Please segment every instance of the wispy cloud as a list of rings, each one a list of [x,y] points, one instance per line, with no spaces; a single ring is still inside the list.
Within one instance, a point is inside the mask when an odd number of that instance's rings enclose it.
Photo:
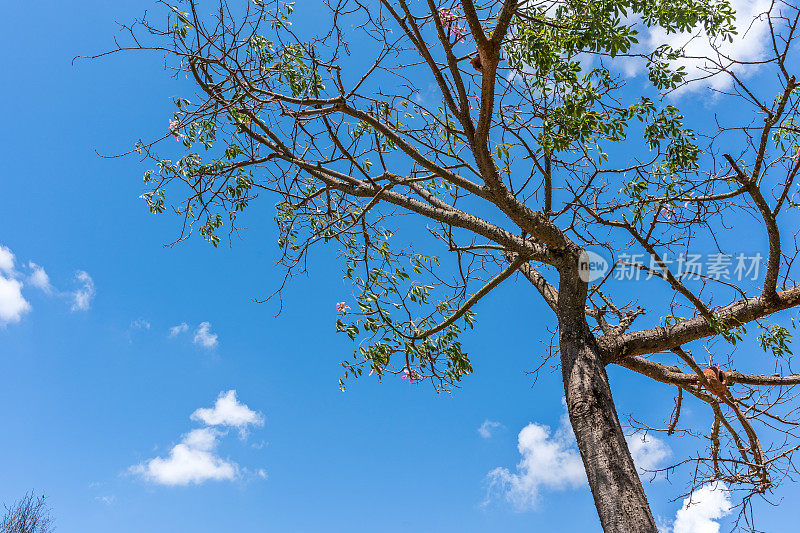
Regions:
[[[94,282],[90,275],[86,271],[78,270],[75,275],[75,279],[81,286],[71,293],[72,297],[72,311],[86,311],[90,309],[92,301],[96,293]]]
[[[151,328],[151,324],[146,320],[142,318],[139,318],[131,322],[130,329],[139,329],[148,330]]]
[[[211,332],[211,324],[208,322],[201,322],[194,334],[193,342],[199,345],[209,349],[215,348],[218,344],[218,335]]]
[[[185,321],[180,324],[169,328],[169,337],[171,338],[175,337],[184,332],[188,331],[189,327]]]
[[[23,262],[21,267],[17,269],[15,254],[6,246],[0,244],[0,326],[19,322],[23,315],[31,311],[32,307],[26,298],[27,292],[23,293],[23,288],[27,286],[36,288],[48,295],[55,295],[69,300],[73,311],[85,311],[91,307],[91,302],[95,295],[95,286],[91,277],[86,271],[76,271],[75,280],[80,286],[76,290],[69,292],[62,292],[55,289],[52,284],[49,276],[43,267],[32,261]]]
[[[502,426],[499,422],[493,421],[486,419],[477,430],[482,438],[487,439],[491,438],[493,430],[498,428]]]
[[[219,336],[215,333],[213,333],[211,323],[207,321],[202,321],[194,330],[192,340],[194,344],[210,350],[216,348],[219,344]],[[174,338],[185,333],[191,329],[190,325],[185,322],[181,322],[180,324],[170,327],[168,331],[168,338]]]
[[[99,496],[95,497],[95,500],[102,503],[106,505],[111,505],[115,502],[116,498],[116,497],[112,495],[110,496]]]
[[[28,268],[32,271],[28,278],[29,283],[33,286],[43,291],[48,294],[51,294],[53,290],[49,277],[44,268],[29,260],[28,264]]]
[[[219,394],[214,407],[198,409],[192,413],[190,419],[202,422],[206,427],[195,429],[183,435],[180,441],[172,447],[166,457],[156,457],[130,467],[129,471],[147,481],[161,485],[172,486],[199,484],[209,481],[235,480],[241,476],[243,471],[237,463],[219,456],[217,452],[218,445],[227,432],[216,428],[234,427],[239,429],[240,433],[244,438],[248,426],[259,426],[264,424],[263,415],[250,409],[247,405],[237,402],[235,389]],[[260,468],[255,474],[266,479],[266,472]]]

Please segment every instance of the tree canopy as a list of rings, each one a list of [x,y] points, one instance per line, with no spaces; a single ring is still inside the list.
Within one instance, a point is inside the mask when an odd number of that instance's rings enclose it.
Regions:
[[[794,388],[800,379],[791,369],[790,324],[771,315],[800,305],[800,288],[796,284],[797,175],[800,165],[796,32],[800,10],[790,2],[774,1],[743,27],[726,0],[488,1],[327,0],[327,27],[297,23],[299,6],[281,1],[223,2],[206,12],[193,0],[165,3],[167,19],[145,18],[128,27],[129,40],[113,52],[137,49],[164,52],[167,65],[191,92],[175,99],[175,113],[163,138],[138,143],[135,150],[152,161],[143,197],[153,214],[171,207],[183,221],[180,241],[195,231],[215,247],[262,198],[275,207],[285,278],[314,268],[307,254],[317,243],[340,249],[345,276],[354,286],[354,301],[340,303],[337,329],[358,343],[352,357],[343,362],[342,389],[348,379],[367,373],[452,390],[473,370],[461,333],[476,326],[476,304],[500,284],[516,278],[529,282],[532,319],[549,308],[557,333],[543,359],[558,356],[571,420],[603,526],[608,531],[656,531],[618,419],[605,367],[616,364],[676,390],[675,410],[664,422],[634,423],[639,429],[700,438],[697,455],[681,459],[695,487],[716,481],[741,488],[743,509],[753,494],[766,494],[793,469],[799,420]],[[757,26],[764,31],[758,60],[741,60],[725,50]],[[680,415],[685,394],[709,406],[708,428],[682,427]],[[741,362],[734,357],[749,328],[769,357]],[[714,92],[709,105],[693,105],[694,117],[678,109],[698,86]],[[163,143],[175,138],[185,148],[178,160],[162,157]]]

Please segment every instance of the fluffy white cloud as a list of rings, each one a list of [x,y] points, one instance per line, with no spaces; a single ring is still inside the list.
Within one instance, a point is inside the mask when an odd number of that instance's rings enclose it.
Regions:
[[[542,490],[561,490],[583,487],[586,483],[586,474],[579,454],[574,444],[574,436],[564,416],[559,427],[553,434],[548,426],[531,423],[522,429],[518,437],[518,449],[522,458],[515,473],[501,467],[496,468],[487,475],[490,495],[499,492],[520,511],[535,507]]]
[[[31,306],[22,293],[22,288],[26,285],[37,288],[49,295],[56,295],[70,299],[72,311],[87,310],[91,307],[91,302],[96,292],[93,280],[89,274],[84,271],[76,271],[75,280],[81,286],[72,292],[60,292],[53,287],[49,276],[43,267],[31,261],[23,264],[21,271],[15,268],[15,256],[8,247],[0,245],[0,325],[19,321],[23,314],[31,310]]]
[[[0,271],[7,275],[11,276],[14,270],[15,257],[9,248],[8,248],[0,244]]]
[[[187,323],[183,322],[180,324],[169,328],[169,337],[171,338],[176,336],[187,331],[188,331],[189,327]]]
[[[736,13],[735,25],[738,32],[733,42],[711,40],[703,29],[692,32],[667,34],[662,28],[645,29],[640,37],[641,44],[638,51],[654,48],[664,43],[675,49],[684,49],[686,58],[679,60],[675,66],[684,66],[691,80],[706,76],[711,66],[705,58],[709,58],[731,68],[734,73],[743,78],[753,75],[757,69],[757,65],[730,65],[728,58],[745,62],[754,62],[765,58],[770,41],[768,36],[769,28],[767,18],[764,14],[770,9],[771,0],[729,0]],[[719,90],[727,89],[732,83],[730,76],[720,75],[682,87],[676,94],[700,90],[710,87]],[[617,62],[628,75],[635,75],[644,72],[644,63],[636,60],[631,61],[623,59]]]
[[[635,433],[625,438],[632,456],[633,460],[636,465],[640,475],[648,471],[651,471],[659,466],[663,460],[670,456],[671,451],[667,445],[662,441],[649,435],[642,433]]]
[[[263,425],[264,420],[263,416],[237,401],[235,389],[227,392],[221,392],[213,408],[201,408],[192,413],[191,419],[204,423],[207,427],[193,430],[183,436],[180,442],[172,447],[167,457],[156,457],[130,467],[129,471],[147,481],[168,486],[199,484],[208,481],[234,480],[251,472],[246,469],[240,469],[237,463],[221,458],[216,452],[221,438],[228,433],[213,426],[226,426],[238,428],[243,438],[248,425]],[[266,480],[266,472],[262,468],[254,474]]]
[[[238,402],[235,390],[230,390],[226,392],[221,392],[212,408],[199,408],[191,414],[191,420],[200,421],[209,426],[227,426],[234,427],[242,431],[249,425],[261,426],[265,422],[262,415],[252,410],[246,405]]]
[[[219,433],[212,428],[203,428],[193,430],[183,436],[182,440],[171,449],[167,458],[156,457],[138,465],[131,467],[131,472],[142,476],[145,480],[168,486],[187,485],[191,483],[198,484],[211,480],[232,480],[237,478],[239,474],[239,468],[237,464],[223,459],[216,455]]]
[[[13,279],[8,279],[0,274],[0,325],[19,322],[23,314],[31,310],[31,305],[23,296],[21,291],[23,284],[17,280]],[[0,249],[0,256],[4,251]]]
[[[201,322],[194,334],[193,342],[206,348],[210,349],[216,347],[218,344],[218,335],[211,332],[211,324],[208,322]]]
[[[498,422],[486,419],[477,430],[481,437],[487,439],[491,438],[493,430],[500,427],[502,425]]]
[[[94,282],[90,275],[84,271],[80,270],[76,272],[75,279],[82,286],[71,293],[72,301],[73,301],[71,309],[73,311],[85,311],[90,309],[92,300],[96,293]]]
[[[559,426],[554,432],[548,426],[530,422],[518,435],[518,447],[521,457],[516,473],[499,466],[488,473],[487,478],[489,489],[486,503],[498,495],[503,497],[521,512],[535,507],[543,491],[555,491],[587,487],[587,480],[584,467],[578,450],[568,416],[565,411],[561,418]],[[654,437],[638,433],[626,438],[634,461],[640,472],[653,469],[671,452],[665,443]]]
[[[732,506],[727,486],[720,482],[712,485],[707,485],[696,491],[683,501],[683,506],[676,514],[676,518],[673,527],[673,533],[719,533],[720,525],[717,521],[730,513]]]
[[[52,286],[50,282],[50,279],[44,268],[30,261],[29,260],[28,266],[32,271],[28,278],[29,283],[33,286],[43,291],[49,295],[52,291]]]

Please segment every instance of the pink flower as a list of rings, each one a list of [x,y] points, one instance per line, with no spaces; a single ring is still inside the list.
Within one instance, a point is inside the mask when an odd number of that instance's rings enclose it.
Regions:
[[[442,21],[444,25],[448,26],[458,18],[448,10],[439,10],[439,16]]]
[[[457,41],[465,42],[464,36],[467,32],[465,27],[458,24],[453,24],[450,29],[450,36],[454,35]]]
[[[173,135],[176,141],[180,141],[183,136],[179,129],[180,124],[178,120],[170,119],[169,122],[169,127],[170,131]]]
[[[346,302],[338,302],[336,305],[336,309],[337,313],[339,313],[343,315],[346,315],[351,308],[349,307],[351,306],[346,305]]]
[[[474,95],[468,95],[468,98],[467,103],[469,106],[470,110],[474,109],[473,105],[471,101],[471,98],[475,98],[477,103],[478,107],[480,106],[480,97],[476,95],[472,94]],[[462,99],[458,101],[462,102]]]
[[[456,36],[457,41],[465,42],[464,36],[467,32],[467,28],[457,23],[458,17],[449,10],[439,10],[439,16],[443,25],[450,36]]]
[[[673,217],[674,213],[674,209],[667,207],[663,207],[661,210],[661,214],[665,219],[669,220]]]
[[[416,370],[405,367],[403,370],[403,374],[402,379],[408,379],[410,383],[414,383],[422,379],[420,375]]]

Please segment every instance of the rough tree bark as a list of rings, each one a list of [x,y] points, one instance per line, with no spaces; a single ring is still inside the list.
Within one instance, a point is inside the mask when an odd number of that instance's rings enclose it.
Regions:
[[[568,413],[585,468],[597,511],[604,531],[609,533],[654,532],[658,531],[623,432],[614,403],[607,373],[594,337],[585,318],[585,307],[588,284],[580,279],[576,269],[561,269],[557,312],[559,327],[559,342],[561,366]]]

